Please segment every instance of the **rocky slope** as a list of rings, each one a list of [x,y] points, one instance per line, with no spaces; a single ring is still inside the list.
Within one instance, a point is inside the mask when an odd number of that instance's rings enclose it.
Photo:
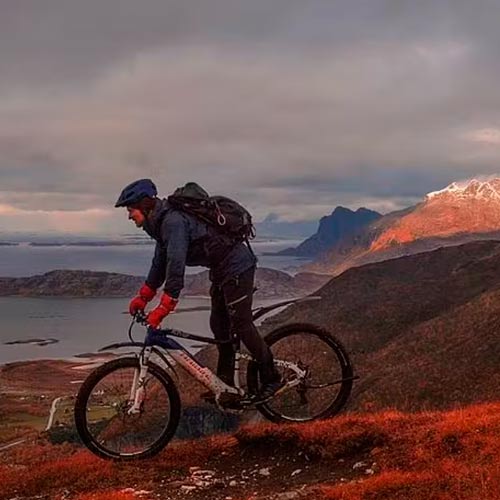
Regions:
[[[40,275],[23,278],[0,278],[0,296],[62,296],[85,297],[125,297],[134,295],[145,280],[141,277],[114,273],[88,271],[56,270]],[[270,298],[295,297],[311,293],[328,281],[329,276],[310,273],[301,273],[295,276],[280,271],[264,268],[258,268],[256,274],[257,298]],[[210,283],[208,279],[208,271],[192,275],[186,275],[183,295],[208,295]]]
[[[499,464],[498,453],[499,446],[500,404],[476,405],[455,411],[408,414],[392,411],[378,413],[347,415],[306,425],[300,424],[246,426],[233,434],[189,441],[173,442],[155,458],[147,461],[120,463],[99,459],[75,443],[51,444],[49,436],[30,437],[18,447],[11,447],[0,453],[1,499],[78,500],[172,500],[189,498],[195,500],[302,500],[403,500],[454,499],[480,500],[500,498]]]
[[[443,246],[455,245],[473,240],[500,239],[500,178],[482,182],[474,179],[462,185],[455,183],[440,191],[429,193],[422,202],[413,207],[386,215],[369,224],[352,237],[342,238],[314,263],[306,267],[310,271],[328,273],[336,275],[351,267],[430,250]]]
[[[360,208],[355,211],[339,206],[328,216],[322,217],[319,223],[319,227],[316,233],[304,241],[298,247],[285,249],[279,252],[278,255],[291,255],[307,257],[314,257],[323,253],[339,242],[357,233],[364,227],[380,218],[381,214],[365,208]]]

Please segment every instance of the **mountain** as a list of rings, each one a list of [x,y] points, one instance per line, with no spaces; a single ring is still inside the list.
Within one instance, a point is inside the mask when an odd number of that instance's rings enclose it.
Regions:
[[[443,246],[455,245],[475,240],[500,239],[500,178],[487,181],[480,181],[475,179],[463,184],[453,183],[442,190],[430,193],[418,204],[401,211],[391,213],[380,218],[369,224],[356,234],[338,241],[333,247],[318,258],[316,262],[307,267],[308,270],[336,275],[351,267],[430,250]]]
[[[268,330],[282,323],[306,321],[321,325],[333,332],[346,345],[361,381],[355,382],[355,391],[351,401],[351,409],[359,410],[368,405],[374,408],[395,408],[413,411],[432,408],[447,408],[475,402],[497,400],[500,381],[500,344],[497,339],[500,328],[500,241],[478,241],[349,269],[316,292],[322,300],[292,306],[272,317],[264,323],[264,329]]]
[[[56,270],[44,274],[22,278],[0,278],[0,296],[51,296],[92,297],[132,297],[144,282],[144,277],[133,276],[115,273],[73,270]],[[300,273],[294,276],[281,271],[264,268],[258,268],[256,274],[256,298],[282,298],[295,297],[311,293],[329,280],[331,276],[308,273]],[[197,274],[189,274],[185,276],[185,286],[183,290],[183,295],[197,295],[208,296],[210,284],[208,277],[208,270]]]
[[[339,206],[334,209],[331,215],[322,217],[320,220],[317,232],[300,244],[298,247],[285,249],[279,252],[278,255],[290,255],[308,257],[314,257],[321,254],[329,249],[342,240],[358,232],[368,224],[377,220],[381,217],[381,214],[365,208],[360,208],[354,212],[350,209]]]

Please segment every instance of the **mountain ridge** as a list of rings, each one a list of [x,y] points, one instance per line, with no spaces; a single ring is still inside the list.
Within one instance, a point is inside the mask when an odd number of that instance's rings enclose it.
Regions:
[[[321,217],[316,233],[305,240],[298,246],[294,248],[288,248],[276,253],[279,255],[286,255],[308,257],[313,257],[321,254],[343,239],[355,234],[368,224],[380,218],[381,214],[363,207],[359,208],[355,211],[349,209],[341,206],[337,206],[330,215]]]
[[[482,182],[474,179],[464,184],[453,183],[442,190],[429,193],[421,202],[411,207],[385,215],[364,227],[355,235],[342,240],[321,255],[312,263],[306,265],[303,269],[313,272],[319,272],[337,275],[349,268],[374,262],[434,249],[444,245],[447,246],[465,243],[471,240],[500,239],[500,178]]]
[[[315,293],[323,299],[307,304],[296,304],[266,321],[263,326],[267,330],[284,323],[308,321],[329,329],[344,343],[353,360],[361,378],[355,385],[355,391],[350,408],[356,410],[371,402],[375,408],[390,407],[413,411],[429,408],[448,408],[458,401],[467,402],[497,399],[496,387],[500,384],[500,367],[497,362],[500,355],[497,333],[500,328],[500,241],[476,241],[465,244],[441,248],[431,251],[351,268],[330,281]],[[418,385],[424,382],[419,366],[427,366],[429,385],[433,387],[447,386],[447,391],[438,390],[420,391]],[[419,396],[407,398],[403,380],[411,393]],[[411,356],[406,348],[409,340],[414,343]],[[442,340],[445,333],[449,343],[443,345]],[[481,372],[482,365],[489,367],[488,371]],[[470,367],[464,360],[475,360]],[[429,366],[429,359],[435,360]]]

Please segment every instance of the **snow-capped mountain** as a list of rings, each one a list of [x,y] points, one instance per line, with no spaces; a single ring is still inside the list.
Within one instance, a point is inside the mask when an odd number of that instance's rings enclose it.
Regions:
[[[468,200],[475,199],[483,201],[492,201],[500,203],[500,178],[495,178],[488,181],[482,181],[475,179],[473,179],[465,183],[460,183],[454,182],[445,188],[441,190],[429,193],[426,195],[425,200],[429,202],[439,200]]]
[[[444,188],[427,194],[420,203],[402,211],[388,214],[368,225],[365,230],[352,241],[344,241],[329,250],[311,269],[317,272],[328,272],[336,274],[348,268],[371,262],[383,260],[434,249],[443,246],[456,245],[473,240],[490,239],[500,239],[500,178],[495,178],[485,181],[475,179],[465,182],[455,182]]]
[[[500,177],[487,181],[473,179],[465,183],[453,183],[441,190],[427,194],[422,202],[407,214],[396,220],[372,242],[370,249],[376,251],[395,245],[407,243],[420,239],[435,237],[447,237],[461,233],[485,233],[495,231],[500,231]]]

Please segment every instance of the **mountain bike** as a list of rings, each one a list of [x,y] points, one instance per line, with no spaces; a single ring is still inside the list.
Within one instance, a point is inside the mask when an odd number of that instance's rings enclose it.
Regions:
[[[256,410],[272,422],[305,422],[333,416],[345,406],[356,377],[346,351],[340,342],[328,331],[312,324],[294,323],[285,325],[273,330],[264,337],[274,356],[274,362],[282,377],[283,385],[270,399],[259,399],[259,372],[257,362],[248,354],[241,351],[239,338],[221,341],[170,328],[158,329],[148,327],[144,342],[133,341],[132,330],[135,325],[147,326],[145,313],[134,316],[129,329],[129,342],[117,343],[105,346],[100,351],[137,348],[141,351],[106,362],[94,370],[82,384],[76,398],[74,413],[76,428],[84,444],[95,454],[106,459],[125,460],[149,458],[161,451],[174,436],[181,414],[181,402],[179,394],[177,368],[181,368],[213,393],[213,403],[224,411],[240,413],[247,410]],[[235,352],[234,386],[227,385],[199,361],[173,337],[215,345],[231,341]],[[257,319],[279,307],[320,298],[307,297],[282,302],[253,310],[253,320]]]

